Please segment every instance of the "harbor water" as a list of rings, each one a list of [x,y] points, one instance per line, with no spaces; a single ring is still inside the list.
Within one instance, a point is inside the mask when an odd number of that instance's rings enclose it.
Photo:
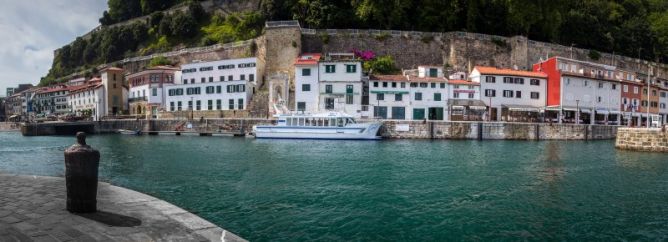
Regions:
[[[225,137],[96,135],[88,138],[88,143],[101,151],[100,179],[164,199],[251,241],[353,240],[358,241],[489,240],[667,240],[668,235],[668,154],[617,151],[612,141],[480,141],[438,140],[334,141],[299,140],[261,140]],[[54,176],[64,176],[63,150],[75,141],[73,137],[23,137],[18,133],[0,133],[0,172]]]

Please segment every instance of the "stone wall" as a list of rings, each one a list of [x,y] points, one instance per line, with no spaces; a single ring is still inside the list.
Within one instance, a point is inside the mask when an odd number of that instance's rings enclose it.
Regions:
[[[7,122],[0,122],[0,131],[16,131],[20,130],[20,125],[19,123]]]
[[[386,138],[409,139],[455,139],[506,140],[587,140],[610,139],[614,139],[617,131],[617,126],[587,125],[557,124],[511,123],[478,122],[418,121],[384,121],[384,125],[382,131],[382,136]]]
[[[408,69],[414,68],[418,65],[443,65],[450,69],[458,71],[470,71],[474,65],[487,65],[508,68],[530,69],[533,64],[549,57],[558,56],[611,65],[637,72],[647,73],[647,61],[606,53],[601,53],[601,59],[593,60],[589,58],[589,50],[530,40],[522,36],[508,37],[462,32],[430,33],[431,32],[364,30],[329,29],[325,30],[302,29],[302,52],[347,52],[353,49],[372,50],[381,55],[392,55],[399,68]],[[668,68],[665,64],[653,63],[659,66],[657,73],[661,78],[668,79]]]
[[[120,129],[142,130],[143,132],[160,131],[169,131],[173,132],[178,131],[184,132],[207,133],[247,133],[251,131],[253,125],[262,124],[271,124],[271,120],[263,119],[250,119],[252,118],[240,119],[231,118],[229,119],[200,119],[192,120],[172,119],[150,120],[120,120],[102,121],[96,123],[96,133],[113,133]]]
[[[624,150],[640,151],[661,152],[668,152],[668,131],[665,129],[654,128],[650,129],[642,128],[620,128],[618,131],[618,135],[616,139],[615,147]]]

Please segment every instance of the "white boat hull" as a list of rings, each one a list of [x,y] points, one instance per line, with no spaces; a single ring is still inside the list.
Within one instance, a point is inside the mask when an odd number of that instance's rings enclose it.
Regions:
[[[307,126],[303,127],[299,126],[254,126],[255,138],[280,139],[319,139],[342,140],[377,140],[382,138],[377,134],[382,124],[378,122],[369,123],[349,125],[345,127],[311,127]]]

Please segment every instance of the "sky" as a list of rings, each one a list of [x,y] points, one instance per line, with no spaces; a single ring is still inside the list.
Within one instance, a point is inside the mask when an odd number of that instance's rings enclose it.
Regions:
[[[102,12],[107,9],[106,0],[0,0],[0,60],[0,96],[5,96],[7,87],[14,87],[21,83],[30,83],[36,85],[42,76],[46,75],[52,64],[54,50],[65,45],[99,25],[98,19],[102,16]]]

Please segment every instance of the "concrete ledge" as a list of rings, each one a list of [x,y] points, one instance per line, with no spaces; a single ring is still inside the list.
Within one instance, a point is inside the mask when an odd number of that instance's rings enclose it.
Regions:
[[[71,214],[65,210],[65,178],[0,174],[0,182],[3,186],[0,198],[3,202],[0,206],[0,238],[7,238],[11,241],[49,240],[64,241],[70,240],[91,241],[242,241],[246,240],[172,204],[154,197],[128,189],[100,182],[98,188],[98,213],[85,215]],[[132,226],[115,225],[104,222],[113,219],[121,221],[140,221]]]
[[[668,152],[668,130],[659,128],[619,128],[615,144],[616,149],[649,152]]]

